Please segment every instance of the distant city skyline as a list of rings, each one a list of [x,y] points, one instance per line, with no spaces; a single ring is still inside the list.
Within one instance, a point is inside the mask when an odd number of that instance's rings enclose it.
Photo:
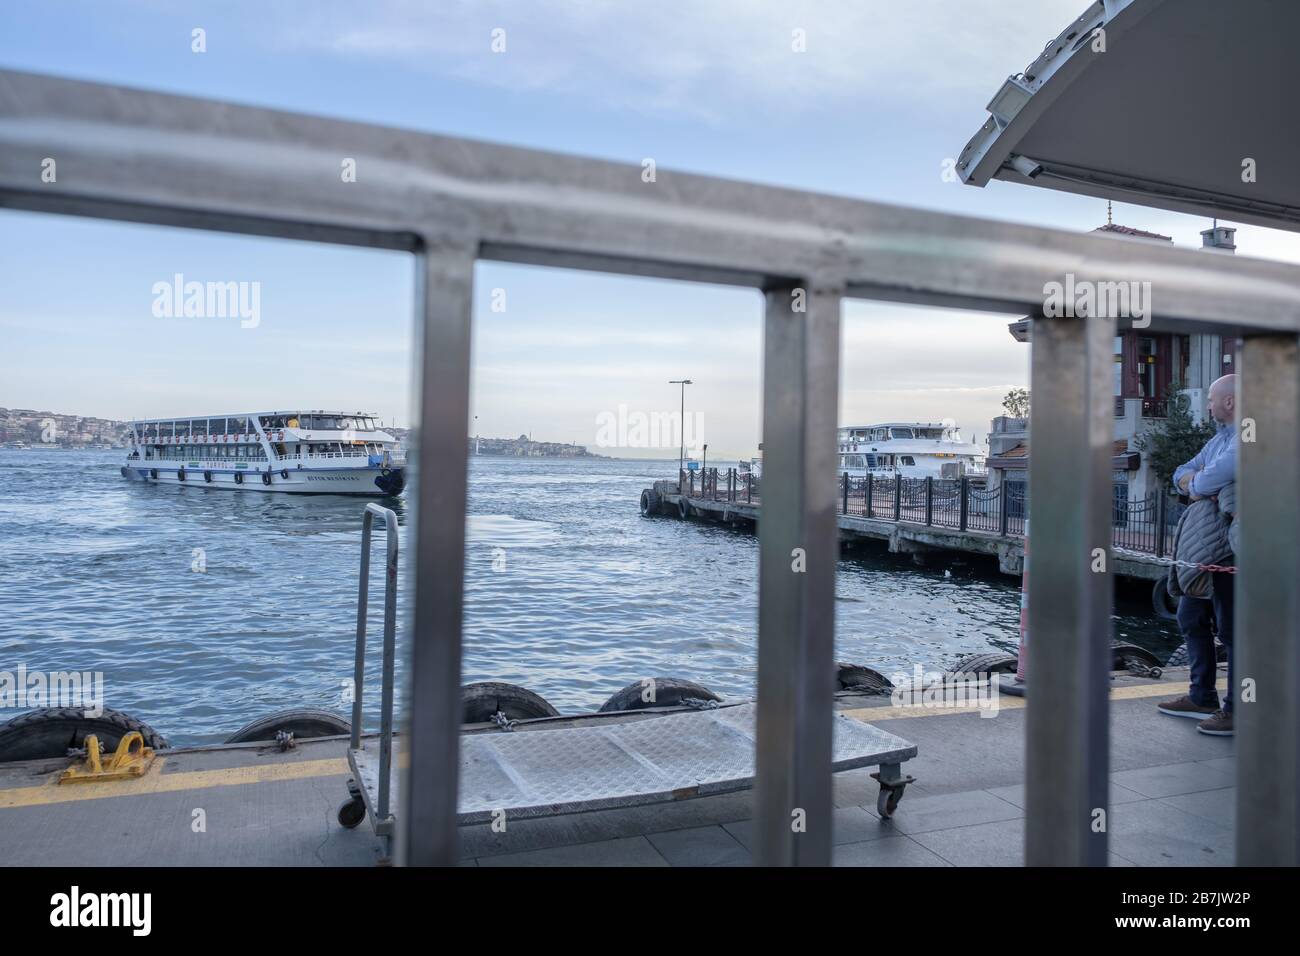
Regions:
[[[1084,232],[1106,222],[1104,201],[997,182],[980,191],[945,179],[942,171],[986,118],[985,105],[1007,75],[1022,68],[1085,7],[1084,0],[1052,0],[1014,9],[995,0],[918,0],[902,8],[829,0],[791,10],[776,1],[670,3],[668,12],[605,4],[450,2],[428,9],[388,0],[365,7],[322,1],[308,11],[237,0],[217,8],[175,8],[152,3],[7,5],[0,9],[0,65],[496,141],[683,170]],[[366,410],[402,427],[410,424],[414,265],[403,254],[0,210],[0,405],[125,419],[301,406]],[[601,420],[623,407],[647,414],[678,412],[677,378],[690,378],[686,412],[701,414],[711,459],[752,457],[761,434],[762,300],[754,291],[481,262],[475,274],[473,388],[467,433],[576,443],[607,456],[674,458],[676,447],[610,448],[596,444]],[[955,419],[968,439],[983,440],[1009,389],[1028,385],[1028,348],[1007,334],[1010,317],[849,300],[844,306],[840,422]],[[157,310],[158,287],[179,276],[199,283],[256,285],[257,319]],[[1169,235],[1183,248],[1196,248],[1206,219],[1116,203],[1114,221]],[[1300,261],[1300,235],[1243,225],[1236,236],[1240,255]],[[495,55],[489,44],[494,28],[507,30],[509,48]],[[193,28],[206,30],[206,53],[191,52]],[[791,52],[793,29],[806,31],[806,53]],[[933,29],[958,17],[963,30]]]

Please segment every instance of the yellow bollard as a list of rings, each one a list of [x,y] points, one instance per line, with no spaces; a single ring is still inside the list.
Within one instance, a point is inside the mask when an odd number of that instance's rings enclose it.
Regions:
[[[96,735],[88,735],[85,739],[87,756],[82,766],[72,765],[60,775],[59,783],[97,782],[141,777],[152,764],[155,757],[154,750],[145,746],[142,735],[135,730],[122,737],[114,754],[105,761],[102,758],[100,743]]]

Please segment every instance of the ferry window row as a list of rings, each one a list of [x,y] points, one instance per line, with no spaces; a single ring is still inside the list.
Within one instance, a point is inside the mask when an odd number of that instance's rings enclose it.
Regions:
[[[160,448],[146,449],[145,459],[168,460],[180,460],[200,458],[206,459],[253,460],[265,460],[264,452],[260,445],[224,444],[216,445],[168,445]]]
[[[851,441],[873,441],[925,439],[960,441],[960,434],[957,429],[939,426],[933,427],[896,427],[853,430],[847,438]]]
[[[867,469],[871,470],[890,469],[894,467],[894,456],[888,455],[871,455],[850,454],[841,456],[841,467],[847,469]],[[898,456],[898,466],[916,466],[914,456],[908,455]]]
[[[260,420],[264,428],[273,429],[296,428],[307,431],[353,431],[360,432],[376,430],[374,419],[366,416],[347,416],[316,414],[262,416]]]
[[[141,434],[145,439],[217,435],[251,434],[253,429],[249,419],[245,417],[227,418],[155,422],[145,423],[139,427]]]

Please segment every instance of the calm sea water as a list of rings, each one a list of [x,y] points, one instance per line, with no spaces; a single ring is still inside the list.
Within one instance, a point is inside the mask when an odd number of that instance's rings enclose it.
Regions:
[[[348,713],[343,693],[352,668],[362,499],[257,494],[127,482],[119,474],[122,451],[0,450],[0,671],[103,671],[106,704],[144,719],[177,745],[220,741],[251,719],[285,707],[318,706]],[[594,710],[618,688],[647,676],[684,676],[729,697],[751,696],[755,685],[757,538],[750,533],[667,518],[643,519],[637,509],[640,490],[674,471],[677,462],[511,460],[479,458],[471,463],[464,680],[507,680],[539,692],[563,713]],[[993,648],[1014,651],[1018,636],[1018,581],[959,561],[922,568],[873,548],[839,565],[836,656],[890,673],[948,665],[964,654]],[[1166,652],[1178,644],[1174,633],[1135,600],[1116,619],[1116,636]],[[376,706],[382,575],[376,572],[371,600],[373,641],[367,695]],[[405,524],[409,505],[402,499],[393,506]],[[194,571],[199,548],[207,570]]]

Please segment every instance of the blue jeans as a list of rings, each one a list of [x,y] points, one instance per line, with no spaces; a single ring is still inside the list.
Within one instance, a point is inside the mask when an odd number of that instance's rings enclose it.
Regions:
[[[1232,641],[1233,627],[1233,575],[1225,572],[1212,572],[1212,598],[1206,599],[1181,596],[1176,618],[1187,645],[1190,670],[1189,698],[1200,706],[1220,706],[1215,685],[1217,674],[1217,662],[1214,644],[1214,627],[1217,622],[1219,640],[1226,647],[1228,664],[1227,693],[1222,702],[1222,709],[1231,714],[1234,689]]]

